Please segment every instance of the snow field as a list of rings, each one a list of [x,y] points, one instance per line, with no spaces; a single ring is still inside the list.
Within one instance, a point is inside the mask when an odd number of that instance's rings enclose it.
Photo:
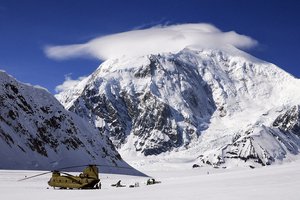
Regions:
[[[147,200],[160,199],[170,199],[174,200],[178,199],[193,199],[230,200],[241,199],[246,200],[250,199],[261,200],[269,199],[276,200],[298,200],[300,193],[299,187],[300,183],[300,161],[254,169],[245,168],[225,169],[199,168],[193,169],[184,167],[180,168],[178,164],[173,168],[166,167],[162,169],[153,168],[145,173],[161,181],[161,184],[146,186],[147,177],[140,177],[106,174],[100,174],[102,185],[102,190],[61,190],[48,188],[47,182],[51,174],[20,182],[16,181],[22,178],[40,173],[40,171],[22,171],[0,170],[0,199],[16,200],[29,199],[33,200],[38,199],[48,200],[73,199],[87,199],[91,200],[95,199],[143,199]],[[120,188],[116,188],[109,186],[113,183],[115,183],[119,180],[122,180],[122,184],[126,184],[128,187]],[[141,187],[133,188],[129,188],[128,184],[133,184],[138,181]]]

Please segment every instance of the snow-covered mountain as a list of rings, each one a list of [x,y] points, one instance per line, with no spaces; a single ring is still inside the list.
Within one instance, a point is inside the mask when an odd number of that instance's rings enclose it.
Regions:
[[[108,60],[100,65],[98,69],[71,89],[56,95],[57,99],[67,108],[93,124],[109,136],[120,152],[125,155],[135,154],[150,155],[155,155],[167,152],[178,155],[191,155],[205,163],[213,165],[223,165],[240,163],[268,165],[276,161],[290,159],[297,154],[300,146],[299,134],[299,127],[300,81],[274,65],[260,60],[233,47],[228,47],[220,49],[210,49],[194,50],[186,48],[177,53],[169,53],[136,57],[125,57]]]
[[[100,131],[73,113],[68,111],[48,92],[44,89],[19,82],[4,72],[0,71],[0,169],[52,169],[69,166],[89,164],[97,164],[115,166],[123,166],[130,167],[122,159],[107,136],[103,135]],[[119,170],[112,168],[102,168],[100,172]]]

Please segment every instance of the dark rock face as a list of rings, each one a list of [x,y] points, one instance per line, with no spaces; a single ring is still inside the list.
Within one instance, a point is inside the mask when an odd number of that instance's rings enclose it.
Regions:
[[[146,155],[154,155],[162,153],[183,145],[188,145],[191,140],[199,135],[201,131],[205,129],[205,125],[210,116],[216,108],[209,88],[202,79],[197,70],[197,66],[191,66],[174,58],[167,59],[159,56],[149,56],[149,64],[140,66],[131,70],[126,70],[119,73],[110,72],[116,76],[109,78],[104,74],[98,74],[85,88],[80,96],[73,103],[69,110],[77,114],[87,120],[109,135],[116,147],[119,148],[127,142],[129,136],[133,138],[133,144],[136,150]],[[177,108],[168,103],[171,99],[164,97],[162,92],[168,89],[169,97],[175,96],[185,103],[181,108]],[[130,88],[122,83],[122,75],[133,77]],[[183,109],[194,114],[183,116],[180,109]],[[145,86],[143,90],[138,89],[140,83]],[[171,65],[171,69],[165,66],[166,64]]]
[[[242,160],[246,163],[249,159],[263,166],[268,165],[269,165],[276,160],[270,155],[268,151],[261,146],[260,145],[256,145],[256,143],[255,139],[251,136],[247,136],[242,138],[227,146],[222,150],[225,154],[223,158],[224,159],[238,159]],[[216,164],[220,164],[224,162],[221,158],[219,163]]]
[[[279,129],[284,132],[290,131],[298,136],[300,136],[300,113],[299,106],[294,106],[285,113],[282,115],[278,116],[276,120],[274,121],[273,126],[278,128]]]
[[[146,93],[143,97],[140,105],[139,112],[139,116],[137,116],[134,124],[132,128],[132,133],[140,139],[135,142],[136,150],[141,151],[146,155],[155,155],[169,150],[173,147],[181,146],[182,142],[182,138],[178,134],[176,129],[177,128],[173,129],[176,124],[172,124],[172,120],[174,120],[170,107],[166,104],[162,102],[150,93]],[[150,138],[154,132],[160,132],[165,138]],[[146,141],[154,142],[155,144],[144,143]]]
[[[57,138],[52,134],[59,129],[63,132],[68,132],[62,142],[66,147],[75,149],[84,145],[77,136],[78,134],[78,130],[75,126],[70,117],[61,111],[54,105],[50,105],[47,107],[39,107],[39,105],[34,104],[34,96],[27,99],[23,96],[22,92],[19,92],[18,85],[14,85],[11,83],[6,83],[4,86],[4,90],[1,96],[2,101],[1,104],[1,115],[0,119],[2,126],[1,137],[9,146],[13,145],[13,141],[11,137],[6,134],[3,129],[6,124],[16,134],[23,138],[26,142],[26,146],[35,151],[43,156],[48,157],[46,148],[48,145],[56,152],[59,145]],[[62,129],[62,124],[67,127]],[[11,101],[14,101],[13,105]]]
[[[127,123],[131,118],[125,109],[126,107],[126,102],[122,99],[117,103],[108,99],[104,94],[100,95],[97,93],[92,93],[87,90],[86,92],[86,96],[84,95],[82,99],[79,99],[75,101],[73,106],[69,110],[85,118],[90,122],[96,125],[95,122],[95,118],[96,116],[104,120],[106,125],[102,126],[98,126],[99,130],[105,133],[109,132],[111,137],[114,141],[118,141],[114,143],[118,148],[125,140],[127,135],[129,134],[127,128],[131,125]],[[82,102],[84,102],[83,107]],[[93,90],[97,90],[96,88]]]

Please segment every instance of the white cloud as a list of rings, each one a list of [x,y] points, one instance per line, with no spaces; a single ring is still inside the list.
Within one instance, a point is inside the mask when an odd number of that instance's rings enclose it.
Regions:
[[[60,85],[56,86],[55,91],[58,93],[66,91],[71,89],[78,85],[82,80],[86,78],[85,76],[80,77],[76,80],[73,80],[70,75],[72,74],[68,74],[66,75],[65,76],[65,81]]]
[[[215,48],[230,45],[243,49],[250,48],[256,45],[257,41],[247,36],[239,34],[233,31],[227,32],[223,32],[211,24],[201,23],[196,24],[187,24],[164,26],[156,26],[148,29],[136,30],[99,37],[82,44],[77,44],[58,46],[48,46],[45,48],[45,52],[48,57],[54,59],[68,59],[76,57],[92,57],[104,60],[125,55],[130,56],[135,56],[168,52],[177,52],[186,47],[201,48]]]

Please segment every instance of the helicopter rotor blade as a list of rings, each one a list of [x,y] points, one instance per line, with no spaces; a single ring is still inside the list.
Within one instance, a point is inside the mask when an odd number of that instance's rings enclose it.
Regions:
[[[116,166],[106,165],[92,164],[88,164],[86,165],[81,165],[65,167],[61,168],[46,172],[35,175],[18,180],[18,181],[22,181],[33,178],[44,175],[51,173],[54,171],[57,171],[64,174],[68,176],[74,176],[65,172],[62,172],[61,170],[77,168],[84,167],[86,167],[90,165],[93,165],[101,167],[115,168],[126,169],[133,169],[129,167]]]
[[[75,166],[70,166],[57,169],[55,170],[59,171],[69,169],[77,168],[89,166],[87,165],[79,165]]]
[[[124,167],[116,166],[106,165],[92,164],[86,164],[88,165],[83,165],[73,166],[65,167],[57,169],[57,171],[68,169],[78,168],[82,167],[86,167],[90,165],[93,165],[103,167],[118,168],[129,169],[133,169],[129,167]]]
[[[59,172],[59,173],[69,176],[75,176],[68,173],[60,171]]]
[[[116,166],[104,165],[97,165],[96,166],[105,167],[116,168],[127,169],[131,169],[133,168],[127,167]]]
[[[73,166],[65,167],[61,168],[46,172],[31,176],[23,178],[23,179],[18,180],[18,181],[22,181],[33,178],[44,175],[51,173],[54,171],[57,171],[66,175],[71,176],[72,176],[72,175],[65,172],[61,172],[61,170],[76,168],[85,167],[90,165],[76,165],[78,166]],[[116,167],[117,166],[101,165],[95,165],[98,166],[112,167]],[[122,168],[124,167],[120,167],[118,168]],[[130,169],[129,167],[126,168]]]
[[[68,169],[72,169],[77,168],[86,167],[90,165],[98,166],[101,167],[116,168],[123,169],[127,169],[131,170],[133,168],[131,167],[114,166],[110,165],[96,164],[85,164],[87,165],[83,165],[73,166],[65,167],[57,169],[58,171]],[[142,175],[148,177],[152,178],[151,177],[145,174],[141,173],[142,174],[144,174]]]
[[[18,181],[22,181],[33,178],[44,175],[51,173],[53,172],[51,171],[47,171],[49,172],[46,172],[35,175],[23,178],[23,179],[18,180]]]

